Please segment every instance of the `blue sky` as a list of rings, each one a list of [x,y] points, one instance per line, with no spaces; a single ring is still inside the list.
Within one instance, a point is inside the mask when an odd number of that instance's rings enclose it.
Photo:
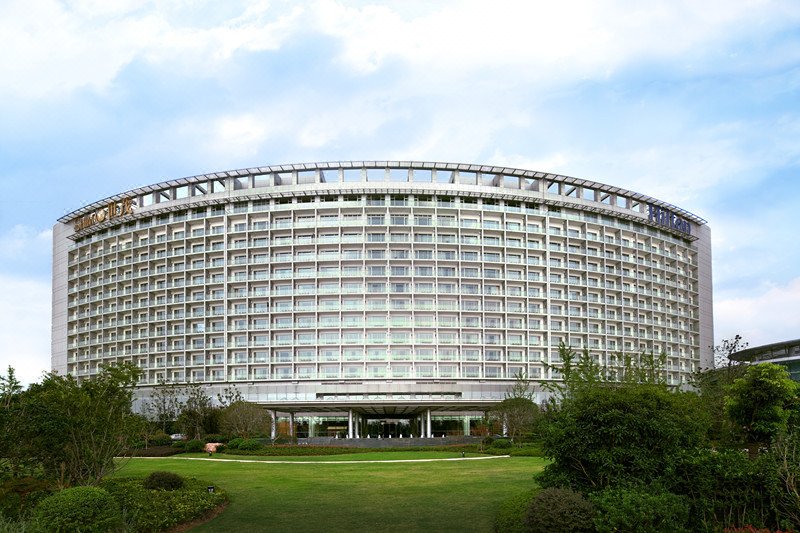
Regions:
[[[352,159],[452,161],[502,165],[554,172],[621,186],[679,205],[709,220],[714,242],[715,333],[718,340],[740,333],[753,345],[800,337],[800,248],[798,242],[800,143],[800,3],[793,1],[579,1],[551,2],[459,1],[348,2],[329,0],[302,2],[91,0],[4,0],[0,5],[0,73],[0,369],[12,363],[28,382],[49,368],[50,229],[57,218],[89,202],[142,185],[207,172],[272,164]]]

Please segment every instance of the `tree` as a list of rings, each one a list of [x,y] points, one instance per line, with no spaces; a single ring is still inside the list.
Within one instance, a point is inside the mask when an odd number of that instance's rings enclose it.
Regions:
[[[195,439],[200,439],[204,433],[212,433],[216,431],[216,413],[210,398],[201,385],[195,383],[186,387],[187,400],[181,405],[181,411],[177,421],[184,433]]]
[[[217,394],[217,399],[220,407],[224,408],[229,406],[236,402],[244,401],[244,397],[234,384],[233,386],[225,387],[222,393]]]
[[[144,410],[150,420],[156,423],[164,433],[168,433],[167,429],[172,423],[176,421],[179,415],[181,407],[181,403],[179,399],[182,389],[178,386],[161,381],[158,385],[154,387],[150,398]]]
[[[514,441],[519,437],[526,433],[532,433],[539,415],[539,406],[528,398],[522,397],[509,397],[492,407],[490,411],[491,418],[502,424],[505,429],[508,436]]]
[[[7,376],[0,375],[0,403],[4,408],[9,408],[14,398],[22,392],[23,388],[16,376],[14,367],[9,366],[7,370]]]
[[[523,371],[520,371],[514,375],[514,382],[509,391],[505,395],[505,399],[514,398],[524,398],[532,401],[535,393],[532,389],[531,382],[528,378],[527,373]]]
[[[269,433],[271,426],[271,418],[265,409],[255,404],[240,400],[232,403],[223,409],[220,418],[220,426],[223,432],[232,436],[236,436],[244,438],[248,438],[256,435]]]
[[[552,460],[538,480],[544,486],[568,486],[585,492],[601,489],[615,484],[632,482],[646,484],[656,480],[684,449],[693,448],[705,443],[708,421],[697,394],[672,391],[661,385],[624,383],[580,388],[551,414],[543,432],[543,451]]]
[[[691,385],[698,391],[711,418],[710,438],[719,446],[733,447],[741,447],[744,436],[741,427],[733,423],[726,410],[726,397],[729,388],[735,380],[744,376],[747,366],[736,361],[731,358],[733,354],[747,346],[741,336],[737,335],[732,339],[723,339],[720,344],[713,348],[715,356],[715,368],[702,369],[693,374],[691,378]]]
[[[736,379],[729,388],[726,403],[727,414],[742,428],[751,444],[751,454],[757,449],[757,445],[768,444],[775,437],[787,431],[790,418],[800,395],[799,385],[791,379],[785,367],[771,363],[763,363],[747,367],[743,377]]]
[[[573,396],[582,388],[593,388],[602,384],[615,383],[666,385],[666,353],[655,354],[646,352],[636,355],[618,353],[612,357],[612,365],[604,366],[585,348],[579,355],[562,341],[558,348],[560,364],[545,364],[546,368],[551,370],[554,380],[544,383],[543,388],[552,393],[551,400],[556,404]]]
[[[114,458],[125,454],[135,438],[135,417],[131,410],[133,384],[137,382],[140,370],[131,364],[102,368],[100,373],[79,383],[72,375],[60,376],[54,373],[47,374],[41,383],[33,384],[22,394],[14,415],[20,422],[13,427],[14,434],[5,436],[12,439],[20,449],[21,458],[24,463],[38,467],[48,478],[56,480],[62,486],[94,484],[115,469]]]
[[[737,334],[731,339],[723,339],[719,345],[713,347],[714,359],[714,368],[729,368],[738,366],[742,363],[733,359],[732,356],[736,353],[747,348],[750,344],[745,342],[741,336]]]

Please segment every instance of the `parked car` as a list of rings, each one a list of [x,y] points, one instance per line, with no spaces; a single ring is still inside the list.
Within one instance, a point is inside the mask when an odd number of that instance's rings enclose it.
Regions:
[[[170,435],[171,440],[176,441],[182,440],[186,440],[186,436],[185,434],[178,433]]]

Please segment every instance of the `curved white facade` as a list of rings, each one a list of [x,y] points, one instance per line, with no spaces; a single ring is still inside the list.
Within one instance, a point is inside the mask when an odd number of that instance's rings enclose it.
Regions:
[[[666,351],[670,381],[678,385],[700,366],[710,366],[712,331],[710,233],[704,220],[667,203],[615,187],[569,177],[515,169],[459,164],[372,161],[275,166],[209,174],[149,186],[96,202],[61,218],[54,228],[53,370],[85,377],[96,372],[100,363],[129,360],[143,368],[142,393],[159,381],[207,383],[216,390],[233,383],[250,399],[286,412],[358,411],[364,413],[416,413],[429,408],[459,412],[481,409],[502,398],[515,374],[522,371],[535,380],[551,379],[544,363],[557,363],[557,346],[562,341],[578,350],[587,349],[608,365],[619,352]]]

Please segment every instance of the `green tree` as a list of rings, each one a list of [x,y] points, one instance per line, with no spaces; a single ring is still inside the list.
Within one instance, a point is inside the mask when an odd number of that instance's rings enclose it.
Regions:
[[[199,439],[206,433],[215,433],[217,429],[217,424],[219,412],[212,404],[212,399],[206,394],[205,389],[200,385],[195,383],[186,387],[185,392],[187,394],[186,401],[180,405],[180,414],[178,418],[178,424],[187,435],[192,439]]]
[[[153,387],[151,395],[144,409],[147,418],[157,424],[164,433],[171,433],[167,429],[172,429],[172,425],[178,418],[181,407],[180,397],[182,389],[180,386],[161,381],[157,386]]]
[[[538,420],[540,411],[536,403],[529,399],[524,397],[509,397],[492,407],[489,412],[491,420],[496,422],[504,427],[511,440],[515,441],[524,434],[530,434],[534,432],[536,423]]]
[[[553,462],[545,468],[539,482],[545,486],[568,486],[580,491],[592,491],[625,482],[649,483],[659,477],[667,466],[685,449],[705,444],[708,425],[707,417],[696,394],[670,391],[666,386],[626,383],[580,388],[551,415],[543,430],[543,451]]]
[[[131,412],[132,388],[138,379],[139,369],[129,364],[105,367],[95,377],[79,382],[72,375],[60,376],[54,373],[47,374],[41,383],[32,384],[21,396],[19,404],[14,414],[19,423],[14,426],[14,434],[6,436],[13,439],[26,463],[36,465],[48,478],[56,480],[62,486],[94,484],[115,469],[114,458],[125,454],[135,438],[135,415]]]
[[[234,384],[233,386],[225,387],[222,393],[217,394],[217,399],[219,404],[221,408],[225,408],[231,405],[236,402],[240,402],[244,401],[244,397]]]
[[[726,401],[727,412],[731,419],[742,428],[751,444],[751,451],[756,450],[758,445],[766,445],[775,437],[786,432],[790,419],[798,401],[799,385],[791,379],[785,367],[771,363],[763,363],[749,366],[742,377],[735,380],[728,390]]]
[[[255,404],[241,400],[234,402],[222,409],[220,417],[220,426],[223,432],[232,436],[247,438],[260,434],[268,434],[271,426],[271,418],[265,409]]]
[[[523,371],[519,371],[514,376],[514,382],[505,396],[506,399],[513,398],[524,398],[533,401],[534,395],[535,393],[532,386],[532,381],[528,378],[527,373]]]

